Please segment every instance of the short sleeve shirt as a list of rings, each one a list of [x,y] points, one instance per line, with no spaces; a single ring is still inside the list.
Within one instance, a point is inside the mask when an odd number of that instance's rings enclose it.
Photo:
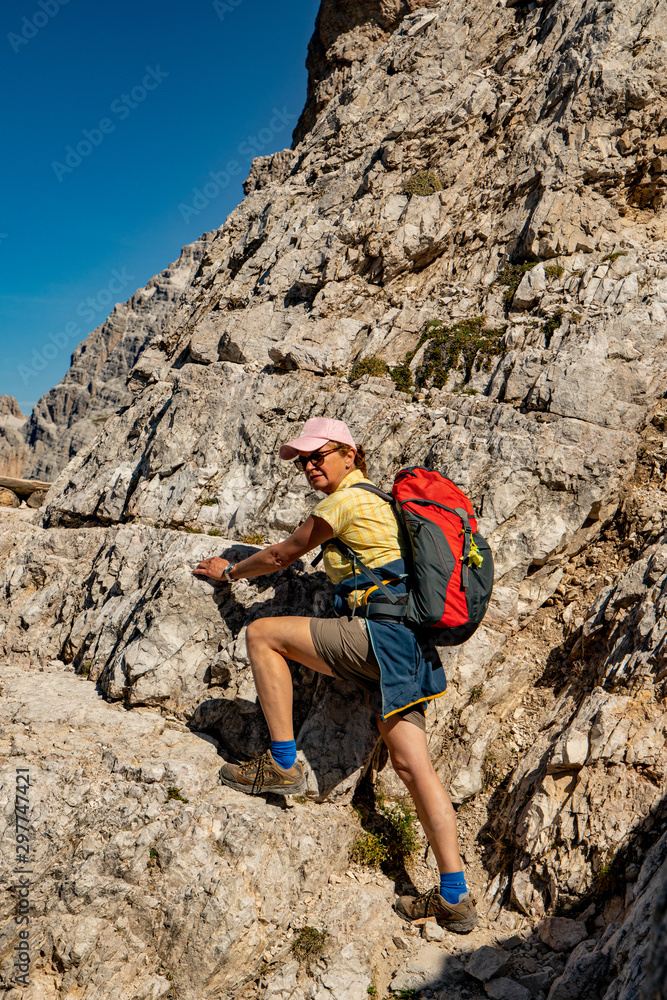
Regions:
[[[319,502],[311,513],[325,520],[331,527],[335,536],[345,543],[371,568],[377,568],[404,556],[399,527],[390,504],[376,495],[365,490],[349,488],[356,483],[370,483],[357,468],[348,474],[335,491]],[[328,578],[334,585],[352,576],[353,571],[351,564],[332,545],[324,550],[324,565]]]

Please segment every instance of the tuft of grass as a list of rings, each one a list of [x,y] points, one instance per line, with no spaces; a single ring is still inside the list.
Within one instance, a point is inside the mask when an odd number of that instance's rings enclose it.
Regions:
[[[485,791],[495,787],[500,782],[502,778],[498,761],[494,751],[489,751],[486,755],[483,764],[482,772],[483,776],[482,790]]]
[[[516,291],[524,275],[538,264],[540,261],[529,261],[523,264],[507,264],[498,275],[494,282],[505,286],[504,297],[505,304],[509,307]]]
[[[547,277],[553,278],[557,278],[561,277],[564,272],[564,268],[559,265],[549,265],[545,267],[545,273]]]
[[[411,391],[413,383],[413,377],[409,367],[409,362],[414,355],[414,351],[412,355],[408,355],[408,360],[394,367],[389,373],[396,387],[399,391],[407,393]]]
[[[378,991],[376,986],[371,983],[368,986],[366,991],[367,995],[372,999],[370,1000],[375,1000],[378,996]]]
[[[613,252],[606,255],[602,257],[602,262],[613,262],[621,256],[626,256],[628,252],[621,251]]]
[[[623,881],[619,874],[618,866],[613,859],[601,864],[594,876],[593,883],[595,898],[599,900],[609,898],[618,893],[623,888]]]
[[[158,852],[155,848],[151,847],[149,851],[149,858],[146,866],[148,869],[152,869],[157,866],[158,860]]]
[[[311,926],[305,926],[299,933],[291,947],[292,952],[299,962],[305,964],[306,968],[309,973],[312,961],[320,957],[324,952],[328,935],[327,930],[318,930]]]
[[[370,832],[366,832],[353,843],[350,853],[350,860],[369,867],[380,868],[383,863],[387,861],[389,853],[383,835]]]
[[[409,197],[418,196],[427,196],[443,189],[442,183],[435,172],[430,170],[415,172],[403,186],[403,193]]]
[[[439,320],[432,320],[427,323],[416,349],[407,355],[404,365],[408,366],[422,345],[427,344],[421,364],[415,374],[415,384],[417,388],[435,387],[442,388],[451,372],[462,364],[464,377],[459,389],[465,391],[464,387],[469,383],[474,371],[489,371],[493,357],[503,354],[505,349],[503,339],[507,327],[486,329],[484,316],[479,316],[463,320],[447,327]]]
[[[222,536],[222,531],[216,528],[215,528],[210,530],[209,529],[208,534],[211,536]]]
[[[212,498],[208,498],[204,499],[200,499],[198,503],[202,506],[215,506],[219,503],[216,499]]]
[[[201,528],[197,528],[189,526],[186,526],[182,529],[187,533],[192,533],[203,534],[203,530]]]
[[[477,685],[471,689],[468,702],[468,706],[474,704],[480,700],[482,694],[483,686],[481,685]]]
[[[171,800],[177,800],[186,803],[190,800],[181,795],[181,789],[173,786],[167,787],[167,803]]]
[[[560,307],[552,315],[548,317],[542,325],[542,331],[545,335],[545,339],[546,347],[548,348],[554,333],[559,329],[562,319],[563,311]]]
[[[87,678],[89,677],[92,665],[92,661],[84,661],[81,666],[81,668],[79,672],[80,676]]]
[[[581,314],[577,312],[572,312],[570,315],[570,321],[576,324],[580,322],[582,318]]]
[[[382,376],[389,373],[389,366],[383,359],[378,356],[373,356],[364,359],[356,363],[351,370],[349,377],[350,381],[354,381],[361,378],[366,375],[375,376]]]
[[[420,848],[415,823],[415,814],[407,804],[396,803],[391,806],[381,806],[381,811],[390,826],[387,836],[388,862],[395,865],[403,862],[414,854]]]
[[[241,538],[241,541],[248,544],[257,545],[263,545],[267,541],[266,537],[263,533],[257,532],[255,533],[249,533],[245,535]]]

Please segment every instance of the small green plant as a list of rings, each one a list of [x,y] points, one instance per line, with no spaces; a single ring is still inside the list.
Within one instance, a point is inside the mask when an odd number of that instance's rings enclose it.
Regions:
[[[207,498],[205,499],[200,499],[199,502],[201,506],[216,506],[219,502],[214,498]]]
[[[181,789],[176,787],[171,786],[167,788],[167,802],[171,800],[176,800],[181,801],[185,803],[189,802],[189,799],[185,798],[181,795]]]
[[[580,322],[582,318],[581,314],[575,311],[570,314],[570,321],[576,324]]]
[[[407,393],[411,391],[413,383],[413,377],[409,367],[409,362],[407,361],[394,367],[389,374],[395,385],[399,391]],[[407,356],[412,360],[410,355]],[[412,357],[415,355],[413,351]]]
[[[613,252],[603,256],[602,261],[605,262],[610,261],[608,262],[613,262],[621,256],[626,256],[628,252],[620,251],[616,251],[618,252]]]
[[[564,272],[564,268],[559,265],[549,265],[545,267],[545,275],[550,278],[557,278],[561,277]]]
[[[258,532],[254,533],[249,533],[243,536],[241,540],[242,542],[253,545],[263,545],[266,541],[266,537],[263,533]]]
[[[350,853],[350,860],[369,867],[380,868],[383,863],[387,860],[389,853],[382,834],[378,834],[371,832],[366,832],[357,839],[352,846]]]
[[[211,536],[222,536],[222,532],[219,529],[215,528],[210,530],[209,529],[208,534]]]
[[[197,528],[189,526],[186,526],[182,529],[187,533],[192,533],[203,534],[203,530],[201,528]]]
[[[319,930],[310,926],[306,926],[299,933],[291,947],[292,952],[299,962],[305,964],[307,971],[310,972],[311,962],[321,956],[325,949],[328,932],[325,930]]]
[[[151,847],[149,851],[149,858],[147,862],[147,868],[152,869],[157,866],[158,860],[158,852],[155,848]]]
[[[428,196],[438,191],[442,190],[442,185],[436,173],[430,170],[415,172],[405,184],[403,188],[403,193],[409,197],[418,196]]]
[[[480,700],[482,693],[483,688],[481,684],[472,688],[469,696],[468,705],[474,704]]]
[[[499,274],[495,281],[499,284],[505,286],[504,297],[505,304],[509,307],[516,291],[524,275],[538,264],[538,261],[530,261],[520,265],[516,264],[507,264]]]
[[[389,366],[383,359],[377,356],[373,356],[364,359],[356,363],[351,370],[349,377],[350,381],[354,381],[361,378],[366,375],[373,376],[381,376],[386,375],[389,371]]]
[[[366,991],[371,1000],[375,1000],[378,996],[378,991],[376,985],[375,987],[371,982],[368,986]]]
[[[84,661],[81,666],[80,672],[80,676],[87,678],[89,677],[92,665],[92,661]]]
[[[500,768],[494,751],[488,751],[483,762],[482,775],[483,778],[482,785],[483,792],[495,787],[501,780]]]
[[[542,331],[545,336],[545,342],[547,349],[549,346],[553,335],[560,327],[562,320],[563,310],[559,308],[552,315],[548,317],[542,325]]]
[[[463,382],[459,389],[463,390],[470,381],[474,371],[489,371],[493,357],[505,353],[503,338],[507,327],[487,329],[483,315],[457,322],[451,326],[446,326],[439,320],[432,320],[427,323],[416,349],[407,356],[404,364],[408,366],[421,346],[427,344],[421,363],[415,374],[415,384],[417,388],[425,388],[431,385],[436,388],[443,388],[450,373],[463,363]]]
[[[619,865],[617,859],[609,858],[601,864],[595,873],[593,879],[594,895],[596,899],[608,898],[614,895],[622,889],[623,885],[623,880],[620,876],[619,871]]]
[[[395,867],[413,855],[420,845],[415,824],[415,815],[407,804],[397,803],[390,806],[380,806],[381,812],[388,822],[389,826],[386,836],[387,851],[389,864]]]
[[[405,988],[391,994],[393,1000],[397,997],[397,1000],[417,1000],[419,994],[417,990],[408,988]]]

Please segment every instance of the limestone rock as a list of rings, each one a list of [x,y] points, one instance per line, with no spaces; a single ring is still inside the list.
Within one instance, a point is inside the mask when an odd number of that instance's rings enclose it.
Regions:
[[[181,296],[197,270],[209,237],[205,234],[200,240],[184,248],[178,260],[135,292],[126,302],[116,305],[110,316],[73,350],[70,369],[60,383],[38,401],[24,429],[27,452],[21,472],[25,477],[53,479],[76,453],[92,443],[107,419],[132,399],[125,385],[126,377],[149,339],[158,338],[170,321]],[[131,275],[122,279],[129,292],[132,279]]]
[[[531,994],[529,990],[511,978],[503,977],[499,977],[484,984],[485,991],[492,1000],[529,1000]]]
[[[11,507],[20,507],[20,498],[12,491],[3,487],[0,487],[0,506]]]
[[[509,954],[501,948],[493,948],[485,945],[473,953],[468,960],[466,967],[468,974],[485,983],[496,976],[500,976],[509,970]]]
[[[8,476],[13,477],[22,475],[26,451],[24,432],[26,418],[22,413],[16,399],[12,396],[2,394],[0,398],[0,476]]]
[[[539,937],[547,946],[556,951],[572,951],[576,945],[585,940],[589,936],[584,923],[564,917],[548,917],[539,924],[538,931]]]
[[[664,144],[666,4],[404,2],[325,0],[309,53],[309,102],[290,149],[254,161],[243,200],[222,225],[112,315],[76,352],[71,372],[32,415],[25,475],[61,469],[43,511],[2,509],[0,519],[2,702],[11,754],[30,757],[48,794],[39,800],[40,880],[34,895],[42,949],[33,989],[94,999],[133,991],[138,1000],[169,994],[168,971],[184,999],[357,1000],[381,965],[396,988],[420,989],[444,972],[442,949],[405,929],[391,909],[392,887],[370,881],[353,894],[321,874],[341,871],[357,822],[348,806],[370,757],[369,779],[398,795],[395,779],[372,753],[377,737],[353,691],[294,667],[299,750],[308,764],[308,801],[280,811],[270,802],[230,800],[215,780],[216,753],[251,755],[267,742],[247,663],[243,628],[263,613],[327,613],[328,587],[307,565],[226,591],[192,579],[188,568],[203,556],[280,539],[300,523],[317,500],[276,450],[313,415],[345,419],[369,453],[371,477],[386,487],[399,467],[421,463],[444,469],[471,495],[496,559],[496,589],[485,622],[465,646],[442,651],[450,690],[429,709],[429,747],[436,769],[455,794],[467,855],[492,920],[513,932],[565,905],[586,911],[597,936],[577,944],[566,967],[552,955],[553,1000],[588,990],[609,1000],[629,1000],[665,977],[651,928],[661,926],[665,859],[667,506],[663,506],[667,311]],[[294,968],[290,944],[303,926],[327,928],[332,945],[310,970]],[[385,377],[349,380],[356,363],[372,360]],[[483,925],[461,951],[498,943]],[[524,275],[514,307],[507,300],[526,260],[539,263]],[[88,750],[92,727],[103,735],[98,757]],[[3,955],[13,948],[12,923],[6,919]],[[397,960],[392,937],[400,933],[409,944]]]

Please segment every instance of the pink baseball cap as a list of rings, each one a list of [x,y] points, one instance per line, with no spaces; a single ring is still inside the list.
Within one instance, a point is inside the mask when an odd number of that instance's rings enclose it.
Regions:
[[[307,452],[312,452],[320,448],[328,442],[333,441],[348,445],[356,450],[356,446],[347,424],[343,421],[326,418],[311,418],[306,421],[301,436],[281,446],[279,454],[281,459],[287,460],[296,458],[300,451]]]

